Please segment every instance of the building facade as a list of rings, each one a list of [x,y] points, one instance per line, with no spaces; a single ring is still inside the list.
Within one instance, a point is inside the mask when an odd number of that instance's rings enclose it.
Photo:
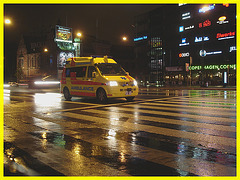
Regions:
[[[236,85],[236,4],[179,4],[179,12],[180,10],[179,18],[178,33],[179,35],[177,41],[178,41],[177,66],[184,66],[185,72],[174,77],[169,76],[169,80],[182,81],[189,84],[204,85],[205,83],[215,85],[224,85],[222,84]]]
[[[236,85],[236,4],[180,4],[176,5],[166,5],[144,14],[135,17],[135,56],[136,72],[145,86],[148,83],[155,85],[203,85],[206,83],[214,85]]]
[[[178,23],[176,17],[178,14],[178,5],[166,5],[149,12],[135,17],[134,21],[135,23],[135,31],[134,35],[135,53],[136,74],[138,74],[139,78],[145,85],[149,83],[159,85],[159,86],[164,85],[165,67],[171,65],[172,61],[172,54],[175,54],[176,46],[175,39],[177,38],[176,27]]]

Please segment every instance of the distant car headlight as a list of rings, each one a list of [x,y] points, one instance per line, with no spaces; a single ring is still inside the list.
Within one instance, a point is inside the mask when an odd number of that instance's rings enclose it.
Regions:
[[[133,81],[134,86],[137,86],[138,84],[136,80]]]
[[[109,83],[109,86],[118,86],[118,85],[117,81],[109,81],[108,85]]]
[[[47,85],[60,84],[60,82],[58,81],[35,81],[34,84],[39,85]]]

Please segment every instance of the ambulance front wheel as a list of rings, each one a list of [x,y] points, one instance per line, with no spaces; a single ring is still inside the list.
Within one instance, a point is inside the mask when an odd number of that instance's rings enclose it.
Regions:
[[[105,103],[107,100],[107,96],[105,90],[103,88],[99,88],[97,91],[96,96],[97,96],[97,100],[101,103]]]
[[[71,100],[72,96],[71,96],[69,91],[67,87],[66,86],[63,90],[64,97],[67,101]]]

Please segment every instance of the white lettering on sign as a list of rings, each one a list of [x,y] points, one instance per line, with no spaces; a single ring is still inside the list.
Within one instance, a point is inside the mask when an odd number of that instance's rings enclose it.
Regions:
[[[229,52],[236,51],[236,46],[231,46]]]
[[[189,57],[190,53],[189,55],[189,52],[185,52],[187,53],[181,53],[180,52],[179,57]]]
[[[194,25],[186,27],[185,26],[185,30],[193,29],[194,27]]]
[[[209,39],[209,37],[205,36],[203,37],[195,37],[195,42],[197,42],[208,41]]]

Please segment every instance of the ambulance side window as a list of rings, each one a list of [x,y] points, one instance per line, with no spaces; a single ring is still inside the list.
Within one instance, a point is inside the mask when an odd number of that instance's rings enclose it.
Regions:
[[[85,77],[86,75],[86,68],[88,67],[84,66],[81,66],[83,67],[77,67],[76,70],[76,77]]]
[[[88,69],[88,78],[92,78],[92,73],[95,72],[96,72],[96,70],[94,66],[89,66]]]
[[[68,68],[66,68],[66,77],[70,77],[70,69]]]

